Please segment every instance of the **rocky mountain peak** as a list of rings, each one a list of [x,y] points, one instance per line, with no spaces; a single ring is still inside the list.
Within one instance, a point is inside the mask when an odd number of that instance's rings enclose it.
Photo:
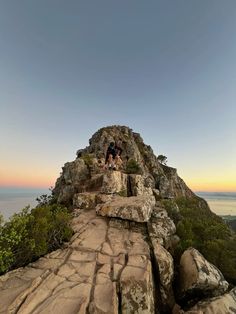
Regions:
[[[145,145],[140,135],[123,126],[112,126],[101,129],[92,136],[87,147],[78,151],[76,160],[65,164],[53,192],[55,200],[70,207],[73,214],[71,225],[75,233],[69,242],[63,248],[46,255],[28,266],[8,273],[0,278],[0,313],[35,314],[39,313],[90,314],[127,314],[131,313],[158,314],[166,313],[181,314],[185,313],[232,314],[236,312],[236,288],[228,291],[229,285],[219,270],[194,248],[190,247],[184,251],[178,264],[174,264],[173,252],[180,239],[176,234],[176,226],[173,220],[169,217],[165,202],[168,198],[171,210],[178,214],[179,209],[175,200],[180,196],[186,200],[196,199],[201,209],[209,210],[205,201],[197,197],[178,176],[176,169],[160,165],[150,146]],[[104,168],[106,149],[110,142],[116,142],[122,149],[123,166],[115,170]],[[178,275],[175,279],[175,273],[178,269]],[[129,163],[132,159],[132,168]]]
[[[173,198],[182,196],[189,198],[193,197],[194,193],[188,188],[184,182],[178,175],[176,169],[160,164],[151,147],[145,144],[140,134],[134,132],[129,128],[125,126],[111,126],[102,128],[93,135],[89,141],[89,146],[83,149],[78,149],[76,160],[65,164],[61,177],[57,180],[54,192],[55,197],[57,198],[59,203],[63,203],[67,205],[72,205],[74,194],[87,191],[98,190],[102,187],[102,183],[104,175],[104,170],[106,151],[110,142],[116,143],[122,150],[121,156],[123,163],[120,172],[129,174],[129,169],[126,168],[130,161],[134,162],[140,171],[145,182],[144,185],[153,189],[164,198]]]

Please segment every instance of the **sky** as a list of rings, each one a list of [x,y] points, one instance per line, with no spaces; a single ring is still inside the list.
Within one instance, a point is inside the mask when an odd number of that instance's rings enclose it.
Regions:
[[[64,163],[75,159],[77,149],[87,147],[89,138],[101,127],[117,124],[129,126],[143,137],[145,143],[151,145],[155,153],[167,156],[169,165],[178,169],[178,173],[194,191],[236,191],[236,148],[235,144],[236,124],[236,0],[206,0],[118,0],[81,1],[43,0],[38,1],[24,0],[2,0],[0,6],[0,187],[49,187],[54,185]]]

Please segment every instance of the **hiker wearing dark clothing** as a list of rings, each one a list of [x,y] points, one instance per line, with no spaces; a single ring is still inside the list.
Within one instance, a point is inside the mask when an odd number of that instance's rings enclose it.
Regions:
[[[122,149],[116,145],[114,144],[116,143],[112,142],[109,145],[109,146],[106,153],[105,166],[108,164],[108,168],[111,169],[115,170],[119,168],[122,164],[122,160],[121,160],[120,156],[122,152]]]
[[[115,143],[113,142],[112,141],[109,145],[109,146],[106,153],[106,163],[108,162],[110,155],[111,155],[113,159],[115,159],[116,153],[115,147]]]

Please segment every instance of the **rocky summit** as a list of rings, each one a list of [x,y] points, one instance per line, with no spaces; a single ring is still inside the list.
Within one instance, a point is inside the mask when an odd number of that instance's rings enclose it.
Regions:
[[[182,254],[179,265],[175,265],[172,255],[175,246],[179,239],[176,233],[176,226],[166,211],[163,200],[167,199],[172,200],[173,209],[178,213],[178,207],[175,202],[176,198],[181,197],[186,199],[197,198],[200,207],[208,208],[206,202],[195,195],[178,175],[176,169],[161,164],[149,145],[145,145],[139,134],[124,126],[112,126],[101,129],[92,136],[87,147],[78,151],[76,159],[65,164],[53,190],[53,196],[57,203],[66,205],[73,212],[72,226],[74,234],[70,241],[61,248],[24,267],[7,273],[0,277],[0,313],[36,314],[61,313],[65,314],[90,313],[108,314],[117,313],[175,313],[207,313],[215,314],[236,313],[236,290],[231,288],[219,270],[209,262],[195,249],[190,247]],[[116,142],[122,149],[123,164],[116,170],[105,169],[105,160],[106,150],[110,142]]]

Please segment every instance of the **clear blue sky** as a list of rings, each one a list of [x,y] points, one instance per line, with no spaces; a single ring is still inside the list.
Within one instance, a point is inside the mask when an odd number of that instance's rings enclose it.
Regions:
[[[100,127],[116,124],[128,125],[143,136],[146,143],[151,145],[156,153],[166,155],[171,166],[177,167],[180,175],[195,190],[236,190],[236,122],[236,0],[169,0],[157,1],[125,0],[73,1],[47,0],[33,1],[20,0],[6,1],[0,3],[0,185],[48,186],[54,182],[64,163],[74,159],[76,150],[87,146],[89,137]]]

